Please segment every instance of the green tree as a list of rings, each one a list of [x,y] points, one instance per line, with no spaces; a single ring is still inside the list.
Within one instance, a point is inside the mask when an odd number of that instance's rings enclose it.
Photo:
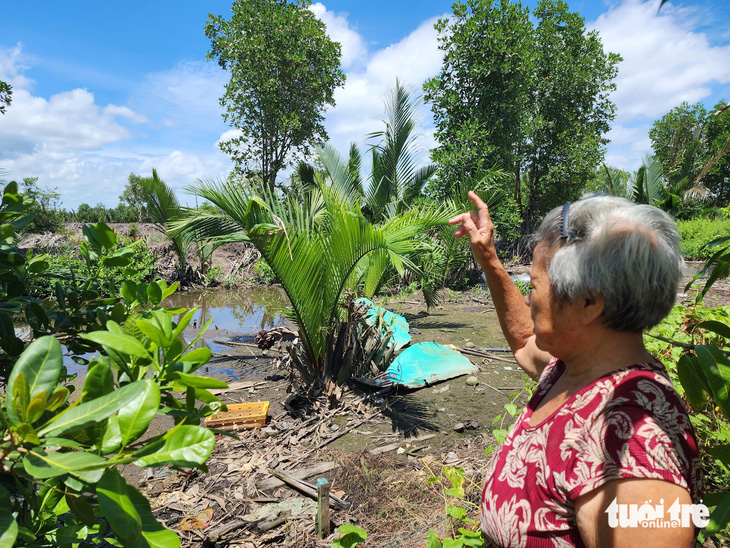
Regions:
[[[0,80],[0,114],[5,114],[6,106],[11,105],[12,87],[5,82]]]
[[[715,104],[715,112],[709,115],[702,102],[691,105],[685,102],[672,109],[653,124],[649,134],[656,157],[661,166],[669,191],[686,202],[695,200],[709,201],[721,207],[730,201],[730,143],[730,115],[724,106],[724,100]]]
[[[147,205],[143,198],[143,193],[139,184],[141,177],[131,172],[128,177],[128,182],[119,198],[120,202],[134,208],[137,214],[137,222],[144,222],[148,217],[146,209]]]
[[[231,78],[219,103],[225,108],[224,119],[241,134],[220,144],[221,149],[232,157],[240,170],[246,175],[259,174],[266,188],[273,189],[278,172],[287,165],[291,154],[307,154],[312,146],[328,139],[322,122],[324,109],[334,103],[334,89],[342,85],[346,77],[339,67],[341,46],[327,37],[324,26],[307,7],[312,3],[308,0],[291,3],[286,0],[234,0],[231,20],[211,15],[204,30],[212,45],[207,58],[217,60],[221,67],[231,72]]]
[[[705,133],[705,140],[708,152],[708,158],[693,182],[693,186],[702,183],[715,197],[715,203],[720,207],[726,207],[730,202],[730,110],[723,99],[713,107],[714,113],[707,117],[704,127]]]
[[[426,206],[416,207],[375,226],[361,213],[359,204],[351,202],[345,188],[318,175],[308,192],[315,194],[311,199],[302,200],[269,193],[255,195],[247,188],[228,182],[205,182],[189,190],[216,205],[219,210],[199,213],[175,225],[177,230],[201,234],[226,241],[244,236],[256,247],[280,281],[291,303],[293,317],[298,327],[301,348],[290,352],[291,365],[300,373],[304,387],[332,387],[333,383],[342,384],[373,360],[378,363],[379,359],[364,349],[364,344],[351,300],[343,307],[348,295],[355,291],[371,298],[385,270],[392,264],[401,272],[412,263],[408,259],[414,252],[427,250],[417,236],[434,227],[446,225],[449,216],[444,210]],[[369,266],[364,272],[358,268],[365,260]]]
[[[541,0],[533,13],[536,23],[532,24],[527,7],[507,1],[468,0],[454,4],[454,18],[437,22],[441,50],[445,52],[441,73],[425,83],[426,100],[432,103],[439,146],[433,157],[440,165],[438,180],[443,189],[448,189],[459,178],[475,177],[481,166],[496,166],[512,175],[512,182],[504,187],[520,205],[528,226],[556,204],[576,197],[591,178],[604,153],[602,135],[608,131],[615,109],[609,98],[620,56],[604,52],[598,33],[586,31],[583,17],[569,11],[566,3],[559,0]]]
[[[672,109],[653,124],[649,133],[654,153],[662,168],[663,173],[667,180],[675,179],[683,175],[692,177],[698,173],[703,163],[703,158],[707,158],[707,146],[702,134],[707,114],[705,107],[699,102],[693,105],[683,101],[679,106]]]
[[[56,188],[43,187],[38,184],[38,177],[29,177],[24,179],[21,188],[22,193],[34,202],[29,211],[33,216],[33,220],[27,225],[26,230],[32,233],[56,232],[61,225],[61,217],[58,208],[60,198],[60,194]]]

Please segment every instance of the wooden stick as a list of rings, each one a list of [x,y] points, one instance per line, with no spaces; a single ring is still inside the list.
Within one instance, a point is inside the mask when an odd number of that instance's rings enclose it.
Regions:
[[[318,503],[317,516],[317,530],[320,538],[324,538],[330,535],[329,497],[329,483],[324,477],[317,480]]]

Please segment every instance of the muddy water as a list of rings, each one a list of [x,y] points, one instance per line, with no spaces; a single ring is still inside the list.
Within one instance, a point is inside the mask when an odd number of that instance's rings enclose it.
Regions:
[[[254,334],[259,330],[291,324],[285,315],[285,311],[289,306],[289,302],[283,290],[277,287],[259,286],[245,289],[196,291],[177,293],[168,298],[163,304],[167,307],[183,307],[188,309],[199,307],[185,335],[191,336],[211,319],[211,324],[202,337],[210,349],[215,353],[223,351],[226,347],[213,341],[218,339],[236,336],[238,340],[252,342]]]

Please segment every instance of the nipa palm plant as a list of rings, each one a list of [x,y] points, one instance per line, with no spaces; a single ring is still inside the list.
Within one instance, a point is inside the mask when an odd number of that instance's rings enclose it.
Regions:
[[[291,303],[292,316],[298,327],[300,351],[290,350],[291,363],[299,372],[305,387],[328,389],[349,379],[357,364],[353,364],[353,337],[342,328],[343,322],[355,328],[342,306],[347,294],[354,291],[371,297],[384,270],[391,264],[400,271],[412,265],[409,257],[425,247],[415,236],[433,227],[447,224],[448,213],[436,207],[413,208],[379,225],[374,225],[361,212],[359,206],[344,189],[324,182],[318,175],[304,192],[309,198],[300,200],[267,193],[256,195],[244,187],[227,182],[204,182],[187,190],[218,206],[218,211],[203,212],[175,224],[177,235],[193,232],[222,240],[241,239],[241,231],[259,251],[279,279]],[[359,269],[365,261],[368,266],[364,273]]]

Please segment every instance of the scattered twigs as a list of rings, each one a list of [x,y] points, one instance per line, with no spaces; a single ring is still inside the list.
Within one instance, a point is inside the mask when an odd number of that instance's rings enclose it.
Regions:
[[[480,350],[468,348],[462,348],[458,350],[463,354],[465,354],[500,361],[508,363],[517,364],[517,360],[510,358],[506,358],[501,356],[497,356]]]
[[[271,473],[283,482],[317,501],[318,495],[317,487],[314,485],[299,479],[285,472],[276,470],[272,470]],[[349,508],[350,504],[331,493],[329,495],[329,505],[340,509],[345,510]]]

